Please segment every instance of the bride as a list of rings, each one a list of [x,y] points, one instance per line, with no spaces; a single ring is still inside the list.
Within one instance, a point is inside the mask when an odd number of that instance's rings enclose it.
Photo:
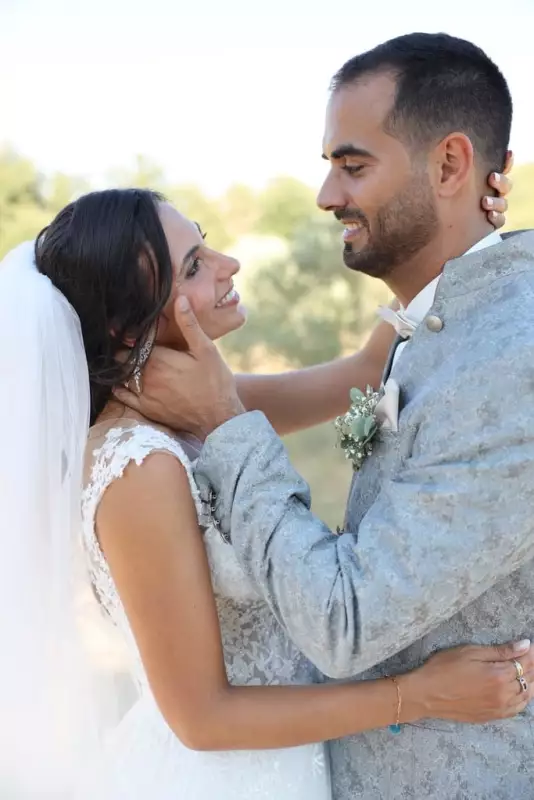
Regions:
[[[209,248],[199,229],[156,194],[146,190],[111,190],[86,195],[65,208],[34,242],[22,245],[6,257],[0,268],[1,391],[0,532],[2,539],[0,591],[2,657],[0,661],[0,797],[5,798],[71,798],[183,800],[329,800],[330,790],[325,740],[430,716],[476,723],[513,715],[524,708],[530,693],[520,693],[516,670],[519,661],[529,682],[534,681],[534,664],[528,641],[499,647],[464,647],[434,655],[423,667],[397,678],[326,686],[288,638],[248,582],[196,488],[191,467],[201,443],[158,426],[121,405],[111,391],[125,382],[135,386],[154,343],[177,349],[184,345],[172,313],[179,292],[188,298],[205,332],[214,340],[241,326],[245,320],[233,282],[239,263]],[[124,708],[116,708],[117,692],[110,675],[88,645],[86,617],[89,605],[124,644],[135,691]],[[390,329],[384,322],[375,333],[363,359],[354,362],[350,383],[376,382],[389,343]],[[308,421],[310,425],[339,403],[339,367],[333,364],[331,380],[323,380]],[[292,426],[278,409],[280,430]],[[257,386],[269,392],[267,378]]]

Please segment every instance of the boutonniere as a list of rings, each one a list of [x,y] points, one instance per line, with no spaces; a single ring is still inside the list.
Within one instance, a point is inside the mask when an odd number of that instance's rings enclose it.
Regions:
[[[380,428],[396,431],[398,420],[399,390],[398,384],[390,378],[379,393],[367,386],[365,393],[356,388],[351,389],[350,394],[351,404],[348,410],[344,415],[337,417],[334,424],[338,438],[338,444],[344,452],[347,459],[351,460],[355,471],[360,470],[366,457],[371,454],[373,440]]]

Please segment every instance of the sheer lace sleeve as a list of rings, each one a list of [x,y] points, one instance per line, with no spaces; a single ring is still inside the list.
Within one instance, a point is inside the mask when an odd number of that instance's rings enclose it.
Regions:
[[[94,588],[103,607],[117,623],[118,612],[120,616],[120,602],[107,564],[96,536],[95,520],[98,507],[107,488],[123,475],[129,463],[133,462],[139,466],[150,455],[157,452],[166,452],[176,457],[183,465],[188,477],[193,498],[200,521],[203,515],[203,504],[193,477],[190,461],[180,443],[169,435],[155,428],[141,424],[130,427],[119,427],[109,430],[100,445],[87,454],[88,477],[82,496],[83,544],[87,557],[90,576]]]

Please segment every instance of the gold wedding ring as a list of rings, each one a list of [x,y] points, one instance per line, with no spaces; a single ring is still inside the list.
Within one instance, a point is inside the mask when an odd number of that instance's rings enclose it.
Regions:
[[[512,660],[512,662],[515,668],[516,672],[516,678],[519,682],[521,680],[520,679],[524,677],[524,671],[522,666],[520,662],[516,660]]]

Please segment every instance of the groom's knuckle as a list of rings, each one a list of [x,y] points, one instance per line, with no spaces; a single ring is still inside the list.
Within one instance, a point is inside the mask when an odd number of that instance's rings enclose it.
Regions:
[[[190,309],[183,317],[183,327],[191,333],[195,333],[201,330],[197,319],[193,313]]]
[[[183,325],[190,335],[194,335],[198,329],[198,324],[195,318],[190,314],[184,319]]]

